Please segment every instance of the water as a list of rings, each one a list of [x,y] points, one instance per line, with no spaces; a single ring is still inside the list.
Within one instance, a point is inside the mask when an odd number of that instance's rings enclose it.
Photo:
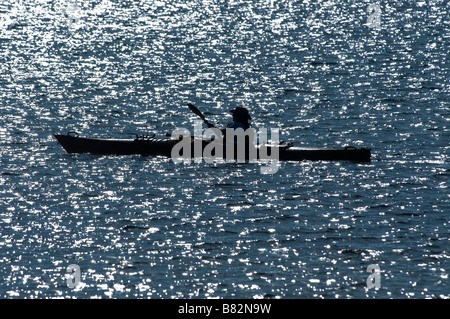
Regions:
[[[0,4],[0,298],[449,298],[449,127],[450,29],[449,4],[445,1],[382,1],[369,12],[370,1],[177,1],[55,1],[5,1]],[[187,101],[196,104],[213,124],[224,125],[231,120],[227,110],[244,105],[250,109],[255,127],[280,127],[282,139],[306,146],[329,147],[350,145],[373,148],[373,161],[367,164],[323,162],[282,163],[276,175],[261,175],[260,164],[175,164],[169,159],[134,156],[112,157],[66,154],[52,135],[72,131],[89,136],[129,138],[135,134],[152,133],[163,136],[177,127],[191,128],[196,116],[186,108]],[[380,272],[367,271],[375,265]]]

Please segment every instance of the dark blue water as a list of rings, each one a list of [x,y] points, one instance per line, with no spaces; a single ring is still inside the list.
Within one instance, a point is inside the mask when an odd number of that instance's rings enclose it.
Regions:
[[[450,19],[448,1],[379,1],[375,10],[371,1],[199,1],[61,1],[2,1],[0,11],[0,298],[420,298],[450,298],[449,163]],[[231,120],[227,110],[242,105],[251,111],[254,127],[281,128],[281,138],[298,146],[331,147],[349,145],[373,148],[372,163],[322,162],[281,163],[277,174],[262,175],[259,164],[176,164],[170,159],[134,156],[112,157],[66,154],[52,134],[73,131],[89,136],[128,138],[153,132],[162,137],[176,127],[191,128],[196,117],[186,106],[187,101],[196,104],[211,122],[224,125]],[[70,265],[80,268],[73,276]],[[380,272],[369,272],[374,264]]]

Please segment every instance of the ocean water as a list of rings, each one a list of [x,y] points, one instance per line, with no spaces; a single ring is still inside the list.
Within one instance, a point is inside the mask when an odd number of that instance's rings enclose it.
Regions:
[[[0,6],[0,298],[450,298],[449,179],[450,6],[448,1],[296,1],[219,0],[123,1],[4,0]],[[201,109],[210,122],[225,126],[231,119],[228,110],[243,105],[251,111],[254,127],[279,128],[283,140],[310,147],[332,147],[348,145],[372,148],[371,163],[327,162],[282,162],[276,174],[260,174],[260,163],[240,164],[201,163],[175,164],[169,157],[67,155],[52,135],[74,131],[86,136],[129,138],[137,134],[155,134],[161,138],[176,127],[191,128],[197,117],[185,106],[189,101]]]

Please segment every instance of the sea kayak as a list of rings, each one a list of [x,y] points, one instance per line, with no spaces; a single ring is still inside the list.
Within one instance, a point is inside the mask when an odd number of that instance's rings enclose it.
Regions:
[[[70,133],[66,135],[58,134],[54,135],[57,140],[68,153],[88,153],[98,155],[129,155],[158,156],[171,157],[173,148],[180,140],[164,138],[157,138],[146,136],[138,136],[133,139],[124,139],[102,138],[82,137],[77,134]],[[370,162],[371,158],[371,150],[368,148],[358,148],[350,146],[339,148],[332,148],[328,149],[318,148],[310,148],[296,147],[291,144],[273,146],[267,145],[259,147],[257,153],[258,159],[264,159],[261,154],[272,154],[276,147],[278,152],[278,160],[285,161],[301,161],[305,160],[316,161],[342,161],[365,162]],[[209,141],[202,141],[203,147],[207,145]]]

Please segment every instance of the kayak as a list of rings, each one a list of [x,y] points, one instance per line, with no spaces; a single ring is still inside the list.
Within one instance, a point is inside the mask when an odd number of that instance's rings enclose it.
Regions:
[[[174,147],[180,140],[165,138],[156,138],[148,136],[137,136],[133,139],[96,138],[90,137],[80,137],[77,133],[70,132],[65,135],[58,134],[54,135],[61,146],[69,153],[88,153],[98,155],[132,155],[155,156],[172,157],[172,151]],[[271,159],[270,155],[278,151],[276,160],[285,161],[339,161],[370,162],[371,158],[371,150],[368,148],[358,148],[350,146],[339,148],[312,148],[296,147],[290,144],[270,145],[265,145],[257,147],[257,160]],[[203,150],[211,141],[202,140],[201,145]],[[193,150],[191,157],[195,157],[195,153]]]

